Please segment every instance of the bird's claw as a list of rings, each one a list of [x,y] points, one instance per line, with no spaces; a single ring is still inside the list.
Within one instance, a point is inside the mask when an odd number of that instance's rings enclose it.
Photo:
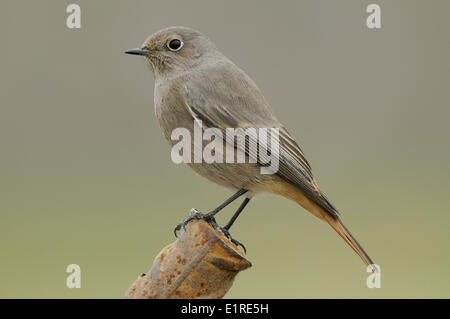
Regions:
[[[185,218],[175,227],[174,232],[175,237],[178,237],[177,232],[183,228],[183,230],[186,230],[186,226],[191,220],[198,219],[202,219],[211,224],[214,228],[218,227],[215,218],[210,214],[204,214],[200,212],[196,209],[192,208],[189,215]]]
[[[178,237],[177,232],[181,230],[181,229],[186,230],[186,225],[191,221],[195,219],[202,219],[209,223],[213,228],[221,232],[234,244],[239,247],[240,245],[246,254],[246,247],[242,243],[231,237],[229,230],[223,227],[221,227],[217,224],[213,214],[210,213],[204,214],[200,212],[196,209],[192,208],[189,215],[185,218],[175,227],[174,232],[175,237]]]
[[[231,236],[229,230],[225,228],[219,226],[215,229],[217,229],[221,232],[234,244],[238,247],[241,246],[244,251],[245,255],[246,253],[246,247],[242,243],[235,239]]]

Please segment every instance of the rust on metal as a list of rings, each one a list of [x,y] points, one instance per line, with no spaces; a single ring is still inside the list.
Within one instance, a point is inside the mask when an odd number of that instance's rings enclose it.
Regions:
[[[244,253],[222,233],[218,231],[202,219],[191,220],[187,225],[186,230],[182,230],[178,239],[173,243],[165,247],[154,260],[152,267],[146,274],[140,275],[127,291],[125,298],[161,299],[180,298],[186,299],[201,298],[222,298],[231,287],[236,275],[241,271],[251,267],[251,262],[246,258]]]

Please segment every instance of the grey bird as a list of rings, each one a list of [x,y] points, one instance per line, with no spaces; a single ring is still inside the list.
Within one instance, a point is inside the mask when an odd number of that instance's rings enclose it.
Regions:
[[[227,224],[219,229],[229,235],[228,230],[255,193],[266,192],[279,195],[294,201],[312,214],[328,223],[363,260],[367,266],[375,264],[340,220],[338,211],[318,187],[315,181],[309,164],[299,146],[290,134],[277,119],[267,101],[252,79],[218,50],[209,37],[193,29],[184,27],[169,27],[156,32],[145,41],[142,47],[130,50],[124,53],[143,56],[147,61],[155,76],[154,101],[156,116],[165,137],[172,147],[176,142],[170,136],[176,128],[187,128],[193,135],[195,123],[201,123],[202,129],[213,128],[224,130],[228,128],[279,128],[279,168],[275,174],[261,174],[260,168],[265,165],[260,161],[253,163],[187,163],[195,172],[213,182],[234,191],[234,195],[218,207],[206,214],[197,213],[187,218],[177,226],[177,230],[193,218],[203,218],[210,222],[215,222],[214,217],[220,210],[241,196],[246,198]],[[231,147],[249,156],[248,148],[243,149],[233,141],[226,141],[225,154]],[[253,136],[248,136],[249,144],[261,143]],[[377,271],[373,265],[372,270]]]

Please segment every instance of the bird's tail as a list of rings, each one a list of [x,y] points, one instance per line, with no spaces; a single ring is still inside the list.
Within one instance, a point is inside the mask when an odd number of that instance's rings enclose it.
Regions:
[[[367,266],[371,266],[373,272],[377,272],[377,268],[374,266],[374,262],[372,260],[364,250],[362,247],[345,226],[342,222],[339,217],[335,217],[325,212],[322,217],[344,240],[360,257],[364,262]]]
[[[281,195],[296,202],[308,211],[317,217],[327,222],[344,240],[361,258],[368,267],[370,265],[373,272],[378,272],[377,268],[372,260],[344,225],[337,214],[333,214],[329,212],[312,200],[306,196],[294,186],[283,181],[278,184],[278,188],[270,190],[274,193]],[[319,192],[318,188],[315,189]]]

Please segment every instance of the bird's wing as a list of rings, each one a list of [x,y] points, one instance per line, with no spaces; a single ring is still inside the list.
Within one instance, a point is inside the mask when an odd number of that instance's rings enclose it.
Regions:
[[[201,121],[204,128],[218,128],[222,130],[229,128],[279,128],[279,168],[276,174],[286,181],[297,187],[309,198],[333,216],[338,216],[338,211],[318,188],[313,178],[311,168],[302,151],[286,129],[282,126],[273,114],[269,106],[252,80],[242,73],[236,80],[236,74],[228,75],[235,78],[228,78],[226,72],[224,78],[209,78],[207,82],[203,81],[190,81],[184,85],[185,91],[184,102],[189,112],[195,120]],[[250,144],[259,146],[257,136],[250,134],[248,138],[248,142],[243,151],[249,155]],[[243,147],[235,143],[234,147]]]

